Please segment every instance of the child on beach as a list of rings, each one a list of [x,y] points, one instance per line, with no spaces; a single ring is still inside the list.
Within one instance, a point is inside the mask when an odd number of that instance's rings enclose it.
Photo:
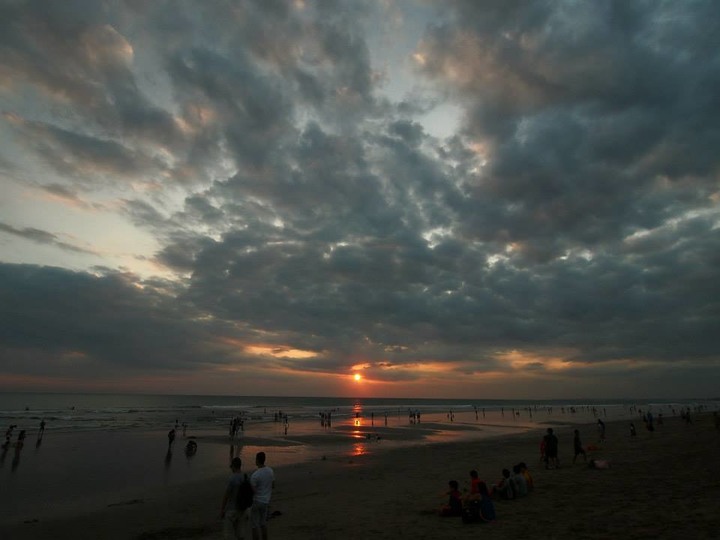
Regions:
[[[439,514],[443,517],[460,516],[462,515],[462,503],[461,494],[459,490],[459,483],[455,480],[451,480],[448,482],[449,490],[444,494],[448,496],[448,502],[440,508]]]

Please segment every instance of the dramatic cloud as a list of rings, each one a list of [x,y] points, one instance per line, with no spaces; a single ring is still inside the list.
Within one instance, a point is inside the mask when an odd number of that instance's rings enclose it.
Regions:
[[[0,141],[0,179],[12,201],[2,202],[0,299],[3,303],[0,366],[13,388],[107,388],[234,393],[412,395],[494,397],[710,396],[720,367],[719,192],[720,54],[714,44],[719,10],[715,3],[467,1],[437,3],[390,2],[86,3],[13,2],[0,9]],[[50,248],[86,258],[54,260]],[[349,385],[351,372],[363,371],[363,387]],[[103,267],[88,264],[87,253],[102,258]]]

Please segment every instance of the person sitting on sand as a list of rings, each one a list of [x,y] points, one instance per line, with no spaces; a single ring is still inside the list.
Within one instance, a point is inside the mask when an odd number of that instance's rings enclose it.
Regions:
[[[494,504],[486,484],[482,481],[478,480],[474,484],[476,491],[468,496],[463,504],[462,515],[462,519],[463,523],[485,522],[495,521],[496,517]]]
[[[517,464],[526,481],[528,492],[533,491],[534,487],[534,481],[532,476],[527,466],[523,461]]]
[[[512,479],[514,483],[516,490],[516,497],[522,497],[528,495],[528,488],[526,480],[522,473],[519,465],[515,465],[513,468],[513,472]]]
[[[495,508],[487,486],[485,482],[481,481],[478,483],[478,487],[480,498],[480,516],[483,521],[494,521],[496,518]]]
[[[440,508],[439,514],[443,517],[460,516],[462,515],[462,500],[458,482],[454,480],[448,481],[449,490],[444,494],[448,496],[448,502]]]
[[[469,474],[471,479],[470,482],[470,487],[468,495],[465,498],[465,502],[468,502],[480,499],[479,485],[481,481],[476,470],[471,470]]]
[[[502,477],[498,484],[493,485],[492,495],[497,495],[500,499],[511,500],[515,498],[515,490],[514,483],[511,477],[511,472],[507,469],[503,469],[502,473]]]

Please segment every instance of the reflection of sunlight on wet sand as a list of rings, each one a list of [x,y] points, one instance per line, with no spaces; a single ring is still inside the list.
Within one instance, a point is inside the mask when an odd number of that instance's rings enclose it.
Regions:
[[[353,445],[353,449],[351,453],[352,456],[357,457],[365,455],[368,453],[366,445],[363,443],[354,443]]]

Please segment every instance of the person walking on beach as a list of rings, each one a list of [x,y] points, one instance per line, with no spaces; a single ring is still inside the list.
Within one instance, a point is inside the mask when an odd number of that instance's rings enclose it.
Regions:
[[[604,441],[605,443],[605,426],[604,422],[600,419],[599,418],[597,422],[599,437],[599,442],[603,443]]]
[[[252,528],[252,534],[253,540],[268,540],[267,522],[269,511],[269,505],[274,485],[274,471],[269,467],[265,465],[266,457],[265,452],[258,452],[256,455],[256,464],[258,468],[251,476],[250,481],[254,494],[250,517]]]
[[[581,442],[579,430],[575,428],[574,433],[574,439],[573,443],[574,447],[574,451],[573,464],[574,464],[578,455],[582,454],[585,462],[587,461],[587,456],[585,450],[584,450]]]
[[[236,540],[245,538],[244,532],[247,530],[248,520],[248,512],[240,507],[238,500],[241,494],[241,487],[248,478],[241,473],[242,461],[238,456],[232,459],[230,466],[232,473],[229,479],[221,504],[220,516],[223,521],[223,536],[225,540]]]

